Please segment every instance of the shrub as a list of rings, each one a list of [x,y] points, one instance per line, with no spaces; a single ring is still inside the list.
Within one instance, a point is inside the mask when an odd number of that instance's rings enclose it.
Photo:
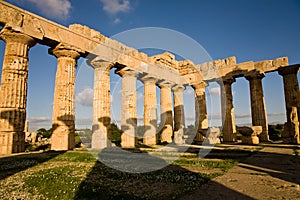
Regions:
[[[268,125],[268,129],[269,137],[270,139],[275,141],[280,139],[282,134],[283,128],[284,126],[282,124],[278,124],[276,125]]]

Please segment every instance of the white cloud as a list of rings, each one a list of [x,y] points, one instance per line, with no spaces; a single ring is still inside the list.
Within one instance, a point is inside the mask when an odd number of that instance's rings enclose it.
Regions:
[[[220,95],[220,88],[218,87],[213,87],[215,88],[210,88],[209,90],[209,94],[212,95]]]
[[[111,15],[115,15],[122,12],[126,12],[130,11],[131,7],[130,6],[130,1],[128,0],[100,0],[103,4],[103,10],[109,14]]]
[[[244,114],[240,113],[236,113],[235,116],[235,118],[250,118],[251,116],[251,114],[250,113]]]
[[[145,99],[144,98],[144,97],[143,93],[139,93],[138,91],[137,96],[137,101]]]
[[[190,95],[194,95],[194,90],[190,87],[188,88],[184,91],[186,93],[184,94]]]
[[[34,123],[34,124],[38,123],[51,122],[51,119],[48,117],[32,117],[27,119],[29,123]]]
[[[93,89],[89,88],[85,88],[84,90],[78,93],[75,99],[78,103],[84,106],[92,107],[93,105],[93,93],[94,95]]]
[[[120,18],[114,18],[116,19],[112,22],[115,24],[117,24],[121,22]]]
[[[64,19],[68,17],[69,15],[70,10],[72,6],[70,0],[27,0],[30,2],[36,5],[37,8],[44,14],[49,17],[52,17],[60,19]]]

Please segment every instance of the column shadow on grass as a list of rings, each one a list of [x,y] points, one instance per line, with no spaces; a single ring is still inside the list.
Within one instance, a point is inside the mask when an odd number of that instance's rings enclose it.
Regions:
[[[116,147],[104,149],[96,155],[98,160],[86,178],[80,185],[75,197],[75,199],[158,199],[175,199],[195,191],[202,185],[208,182],[209,180],[205,175],[188,170],[177,165],[169,164],[163,159],[135,149],[125,151]],[[251,199],[251,198],[238,192],[234,191],[216,183],[220,189],[229,194],[237,199]],[[201,195],[197,198],[204,198]]]
[[[39,153],[39,152],[27,154],[15,155],[0,158],[0,180],[4,179],[19,172],[23,171],[27,169],[47,161],[61,154],[66,153],[63,151],[47,151],[49,152],[45,152]]]

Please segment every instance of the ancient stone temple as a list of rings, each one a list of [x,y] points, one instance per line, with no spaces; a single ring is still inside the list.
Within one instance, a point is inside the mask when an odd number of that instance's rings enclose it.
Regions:
[[[53,106],[52,126],[54,130],[52,137],[52,150],[69,150],[74,148],[75,115],[74,108],[75,80],[77,61],[80,57],[88,59],[88,63],[94,70],[94,84],[92,148],[99,149],[111,146],[110,125],[110,70],[115,68],[117,73],[122,79],[122,127],[121,146],[126,148],[136,146],[137,142],[136,80],[141,80],[144,85],[144,121],[145,131],[143,142],[147,145],[155,145],[160,137],[160,142],[173,143],[180,145],[184,143],[184,134],[185,122],[183,93],[187,85],[194,89],[195,99],[195,112],[196,116],[195,125],[197,129],[195,141],[202,142],[209,131],[206,104],[205,89],[209,82],[215,81],[221,85],[222,123],[223,142],[236,142],[236,129],[234,115],[233,97],[231,87],[237,77],[245,77],[249,82],[251,102],[252,125],[261,127],[259,141],[268,141],[268,125],[262,84],[262,80],[266,73],[276,71],[283,77],[287,120],[283,137],[286,142],[299,143],[299,125],[300,103],[299,87],[297,77],[300,65],[289,66],[287,57],[255,62],[236,63],[236,58],[232,57],[199,64],[195,64],[189,60],[177,61],[174,55],[167,52],[150,57],[145,54],[103,35],[99,32],[83,25],[75,24],[65,27],[14,6],[1,0],[0,5],[0,37],[6,44],[1,78],[0,97],[0,154],[10,154],[24,151],[24,129],[26,118],[26,111],[28,72],[28,51],[37,43],[49,46],[49,53],[57,58],[57,67]],[[157,111],[156,102],[156,87],[160,87],[160,112]],[[157,115],[161,115],[161,124],[157,122]],[[158,136],[158,126],[162,128]]]

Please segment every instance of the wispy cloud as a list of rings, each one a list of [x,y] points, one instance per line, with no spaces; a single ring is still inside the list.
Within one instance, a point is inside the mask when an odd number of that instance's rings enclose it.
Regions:
[[[121,22],[120,18],[114,18],[116,19],[112,22],[115,24],[117,24]]]
[[[109,15],[114,18],[113,23],[116,24],[120,23],[121,21],[121,19],[117,17],[117,14],[121,13],[125,13],[129,12],[132,8],[129,0],[101,0],[99,1],[103,4],[103,8],[102,9]]]
[[[51,119],[48,117],[30,117],[32,118],[28,118],[28,122],[31,123],[38,123],[51,122]]]
[[[75,99],[77,103],[78,103],[84,106],[91,107],[93,106],[93,93],[94,95],[93,89],[89,88],[85,88],[85,89],[77,94]]]
[[[48,17],[52,17],[58,19],[65,19],[69,17],[70,11],[72,6],[70,0],[25,0],[27,1],[21,0],[13,0],[14,2],[21,3],[31,3],[37,7],[44,15]]]
[[[220,94],[220,88],[218,87],[214,87],[209,89],[209,93],[210,95],[214,95],[219,96]]]
[[[188,87],[184,92],[185,94],[190,95],[194,95],[194,90],[190,87]]]
[[[100,0],[103,4],[103,10],[106,12],[111,15],[115,15],[122,12],[129,12],[131,8],[129,0]]]

